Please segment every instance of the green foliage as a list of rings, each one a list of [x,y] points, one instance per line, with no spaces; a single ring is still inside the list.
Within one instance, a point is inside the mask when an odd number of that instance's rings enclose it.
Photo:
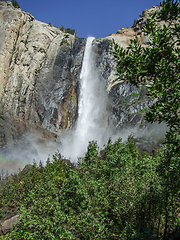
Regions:
[[[166,121],[169,126],[174,129],[178,129],[180,122],[180,104],[179,99],[180,95],[180,85],[179,81],[180,75],[180,50],[178,46],[180,43],[180,31],[178,13],[179,15],[179,6],[174,2],[172,6],[172,1],[162,2],[162,10],[159,14],[157,11],[153,16],[149,16],[144,30],[146,35],[150,38],[150,45],[148,48],[142,47],[138,40],[138,39],[131,40],[131,43],[127,50],[125,50],[116,44],[114,46],[114,56],[116,57],[118,66],[117,67],[120,77],[131,82],[133,84],[137,86],[141,84],[146,85],[148,91],[148,95],[152,100],[159,99],[149,110],[146,117],[147,117],[148,121],[153,122],[158,120],[159,122]],[[157,24],[157,18],[161,20],[166,20],[162,27]],[[172,20],[176,20],[175,24]]]
[[[176,57],[179,56],[179,50],[171,39],[177,39],[176,43],[180,42],[177,34],[171,30],[176,26],[170,23],[172,13],[175,20],[177,4],[173,1],[162,2],[162,9],[161,14],[151,16],[146,25],[146,31],[150,39],[150,48],[146,49],[139,44],[137,39],[132,41],[132,45],[126,51],[115,44],[114,52],[118,65],[118,70],[121,76],[136,85],[143,84],[147,86],[149,96],[157,101],[154,106],[159,110],[156,114],[156,108],[150,108],[147,115],[148,121],[167,121],[170,128],[166,135],[166,143],[162,149],[156,152],[152,156],[145,152],[139,153],[133,137],[129,137],[127,143],[122,143],[121,138],[112,144],[111,138],[105,147],[100,152],[96,142],[90,142],[84,158],[80,159],[77,168],[66,165],[62,159],[60,153],[55,154],[51,162],[49,158],[45,165],[35,163],[26,172],[22,171],[18,174],[10,177],[6,185],[1,187],[0,191],[1,197],[0,211],[1,217],[15,210],[19,212],[21,216],[13,231],[5,236],[5,239],[92,239],[114,239],[131,240],[175,239],[174,234],[179,233],[180,223],[180,150],[179,119],[177,119],[180,110],[175,108],[175,99],[169,92],[177,94],[179,87],[177,77],[179,77],[179,62]],[[168,28],[156,26],[156,20],[162,17],[170,24]],[[166,111],[169,106],[168,100],[175,111],[169,107],[169,119]],[[170,38],[166,38],[169,33],[174,35]],[[178,29],[178,19],[176,25]]]
[[[0,115],[0,119],[5,120],[5,117],[2,115]]]
[[[167,211],[171,217],[169,222],[168,234],[175,230],[179,223],[179,212],[176,205],[179,204],[177,193],[170,191],[170,198],[167,198],[164,183],[168,188],[170,179],[167,175],[163,176],[164,173],[161,159],[164,159],[164,151],[155,153],[153,157],[145,152],[139,154],[134,140],[131,135],[126,143],[122,143],[121,138],[114,143],[109,140],[108,144],[99,153],[97,142],[90,142],[85,157],[79,160],[78,168],[74,168],[64,163],[59,153],[54,154],[52,162],[49,158],[44,166],[40,163],[38,167],[35,162],[26,173],[22,171],[11,179],[1,190],[1,210],[8,209],[16,208],[20,213],[21,217],[11,233],[6,235],[6,239],[105,239],[162,239],[164,230],[166,225]],[[175,181],[171,182],[174,190]],[[1,211],[1,217],[6,213]],[[174,178],[178,178],[179,171]],[[165,176],[167,180],[165,184],[164,180]]]
[[[60,45],[61,46],[64,44],[70,45],[70,44],[67,39],[67,37],[65,37],[61,40]]]
[[[74,29],[66,28],[62,25],[61,26],[59,29],[64,32],[67,33],[74,35],[76,35],[76,31]]]
[[[84,164],[88,165],[93,163],[92,162],[96,161],[96,160],[98,156],[98,149],[97,142],[91,141],[93,142],[89,142],[89,146],[88,147],[86,155],[85,153]]]
[[[20,8],[20,7],[17,1],[16,0],[12,0],[12,5],[16,8]]]
[[[65,28],[62,24],[61,27],[59,29],[64,32],[65,32]]]
[[[25,46],[26,45],[28,44],[28,40],[26,39],[24,42]]]
[[[46,182],[52,183],[57,189],[61,186],[62,182],[65,181],[65,175],[63,172],[66,167],[61,159],[60,153],[56,153],[53,157],[53,162],[52,162],[48,159],[46,164],[44,168],[40,162],[39,166],[34,162],[32,166],[29,168],[28,172],[24,171],[22,171],[15,175],[10,176],[9,179],[8,183],[1,189],[1,194],[2,198],[1,199],[0,218],[2,218],[8,213],[14,212],[15,211],[19,211],[20,208],[22,204],[26,207],[27,205],[24,199],[29,193],[31,191],[38,185],[44,184]]]
[[[70,34],[75,35],[76,33],[74,29],[67,28],[66,27],[65,32]]]
[[[166,134],[166,141],[164,151],[157,170],[162,188],[162,197],[159,199],[161,203],[160,209],[165,218],[164,222],[163,239],[167,237],[168,232],[172,232],[178,221],[179,208],[177,202],[175,203],[175,198],[179,203],[180,183],[179,179],[180,169],[180,97],[180,47],[180,28],[179,21],[180,8],[179,1],[167,0],[162,2],[160,10],[149,16],[145,25],[144,30],[149,39],[149,47],[144,47],[139,43],[138,38],[131,40],[131,44],[126,50],[118,46],[114,41],[114,48],[113,53],[117,61],[117,69],[120,78],[128,81],[138,87],[140,85],[146,86],[148,97],[152,99],[154,103],[146,112],[146,119],[152,123],[156,121],[162,122],[166,122],[169,127],[169,129]],[[162,24],[158,23],[163,20]],[[178,214],[175,216],[174,212]]]
[[[99,155],[98,150],[97,142],[90,142],[85,156],[79,163],[79,169],[72,168],[64,164],[59,153],[53,156],[53,162],[48,159],[45,168],[41,164],[38,166],[34,163],[29,172],[25,174],[21,172],[18,179],[15,184],[8,184],[3,192],[3,196],[10,202],[12,197],[14,200],[13,205],[19,203],[18,208],[21,212],[21,216],[20,220],[16,225],[14,231],[7,235],[7,239],[79,239],[140,239],[139,236],[146,236],[146,239],[152,239],[153,230],[158,231],[158,217],[160,213],[157,209],[159,193],[161,189],[156,171],[159,159],[159,155],[154,158],[148,154],[139,154],[133,138],[129,137],[127,144],[122,143],[120,139],[113,144],[110,140]],[[11,196],[13,189],[17,194]]]

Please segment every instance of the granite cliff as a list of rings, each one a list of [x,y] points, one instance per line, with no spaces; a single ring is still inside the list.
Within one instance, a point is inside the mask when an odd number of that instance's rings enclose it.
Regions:
[[[77,117],[79,84],[78,81],[80,73],[86,40],[70,34],[63,32],[58,28],[36,20],[31,14],[22,11],[13,7],[11,2],[0,2],[0,107],[0,148],[5,147],[9,142],[17,140],[20,136],[27,132],[36,132],[41,133],[42,138],[56,140],[62,129],[71,129]],[[109,100],[109,112],[116,131],[126,126],[140,126],[145,124],[143,117],[140,111],[152,103],[146,97],[144,91],[140,90],[140,95],[136,94],[139,90],[132,86],[117,79],[116,72],[116,63],[110,51],[111,39],[113,38],[122,46],[126,47],[130,44],[130,39],[138,36],[142,44],[148,44],[148,40],[141,29],[148,11],[147,9],[133,27],[118,30],[118,32],[103,39],[96,38],[93,43],[93,49],[96,55],[96,65],[99,71],[99,75],[105,83]],[[157,7],[150,10],[155,11]]]
[[[61,31],[57,28],[38,21],[30,14],[14,8],[10,2],[0,2],[0,84],[1,86],[0,91],[1,107],[0,105],[1,117],[1,137],[0,141],[2,145],[12,139],[15,139],[24,132],[34,129],[44,129],[49,131],[55,133],[57,129],[62,128],[62,129],[71,127],[75,119],[77,106],[76,88],[78,75],[80,70],[85,42],[85,39],[78,39],[73,35]]]

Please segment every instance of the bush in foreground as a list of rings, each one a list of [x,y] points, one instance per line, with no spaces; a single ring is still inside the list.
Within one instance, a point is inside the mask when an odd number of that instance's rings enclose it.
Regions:
[[[172,208],[170,201],[167,206],[163,193],[163,180],[158,173],[159,163],[163,156],[163,152],[151,156],[146,153],[139,154],[133,138],[129,137],[127,144],[122,143],[120,139],[114,143],[109,142],[100,153],[96,142],[89,142],[88,150],[84,158],[80,160],[77,168],[73,168],[62,161],[60,153],[53,156],[53,161],[48,160],[45,166],[34,164],[29,172],[25,174],[19,174],[16,183],[10,182],[3,190],[3,204],[7,201],[7,205],[14,198],[13,206],[16,206],[21,214],[20,220],[16,225],[11,233],[6,235],[5,239],[94,239],[163,239],[163,233],[166,222],[166,210],[170,211],[169,228],[166,233],[169,234],[176,230],[179,223],[178,212],[177,199],[171,199],[175,202]],[[19,193],[16,195],[11,195],[15,192]]]

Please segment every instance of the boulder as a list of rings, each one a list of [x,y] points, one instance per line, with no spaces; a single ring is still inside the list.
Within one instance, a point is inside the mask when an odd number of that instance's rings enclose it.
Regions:
[[[4,235],[13,230],[13,225],[18,221],[19,215],[20,214],[18,214],[14,216],[2,222],[1,221],[0,228],[0,235]]]

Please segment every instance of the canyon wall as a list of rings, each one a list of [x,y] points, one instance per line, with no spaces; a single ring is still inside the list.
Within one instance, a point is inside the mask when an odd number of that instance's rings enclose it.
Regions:
[[[0,142],[2,146],[9,141],[17,138],[26,131],[30,131],[34,130],[43,131],[47,134],[55,137],[57,129],[65,129],[70,128],[75,120],[77,107],[77,98],[76,94],[77,82],[78,77],[81,67],[85,43],[85,39],[78,39],[73,35],[60,31],[57,27],[49,26],[48,24],[37,21],[31,14],[24,12],[19,9],[14,8],[10,2],[0,2],[0,101]]]
[[[56,140],[63,129],[71,129],[73,126],[77,117],[79,86],[79,78],[86,40],[70,34],[63,32],[58,28],[37,20],[30,14],[19,9],[13,8],[11,2],[0,2],[0,147],[4,148],[8,142],[15,141],[26,132],[40,132],[43,138]],[[144,45],[148,44],[148,40],[142,31],[142,28],[148,9],[134,26],[129,28],[118,30],[118,32],[103,39],[96,38],[93,42],[93,50],[96,55],[96,65],[98,69],[99,76],[105,83],[109,100],[108,106],[110,114],[110,121],[113,123],[115,131],[128,126],[142,126],[145,122],[141,110],[152,104],[146,97],[144,90],[139,90],[132,86],[117,79],[116,63],[110,50],[111,43],[112,38],[122,46],[126,47],[130,44],[130,39],[137,36]],[[157,10],[154,7],[151,11]]]

